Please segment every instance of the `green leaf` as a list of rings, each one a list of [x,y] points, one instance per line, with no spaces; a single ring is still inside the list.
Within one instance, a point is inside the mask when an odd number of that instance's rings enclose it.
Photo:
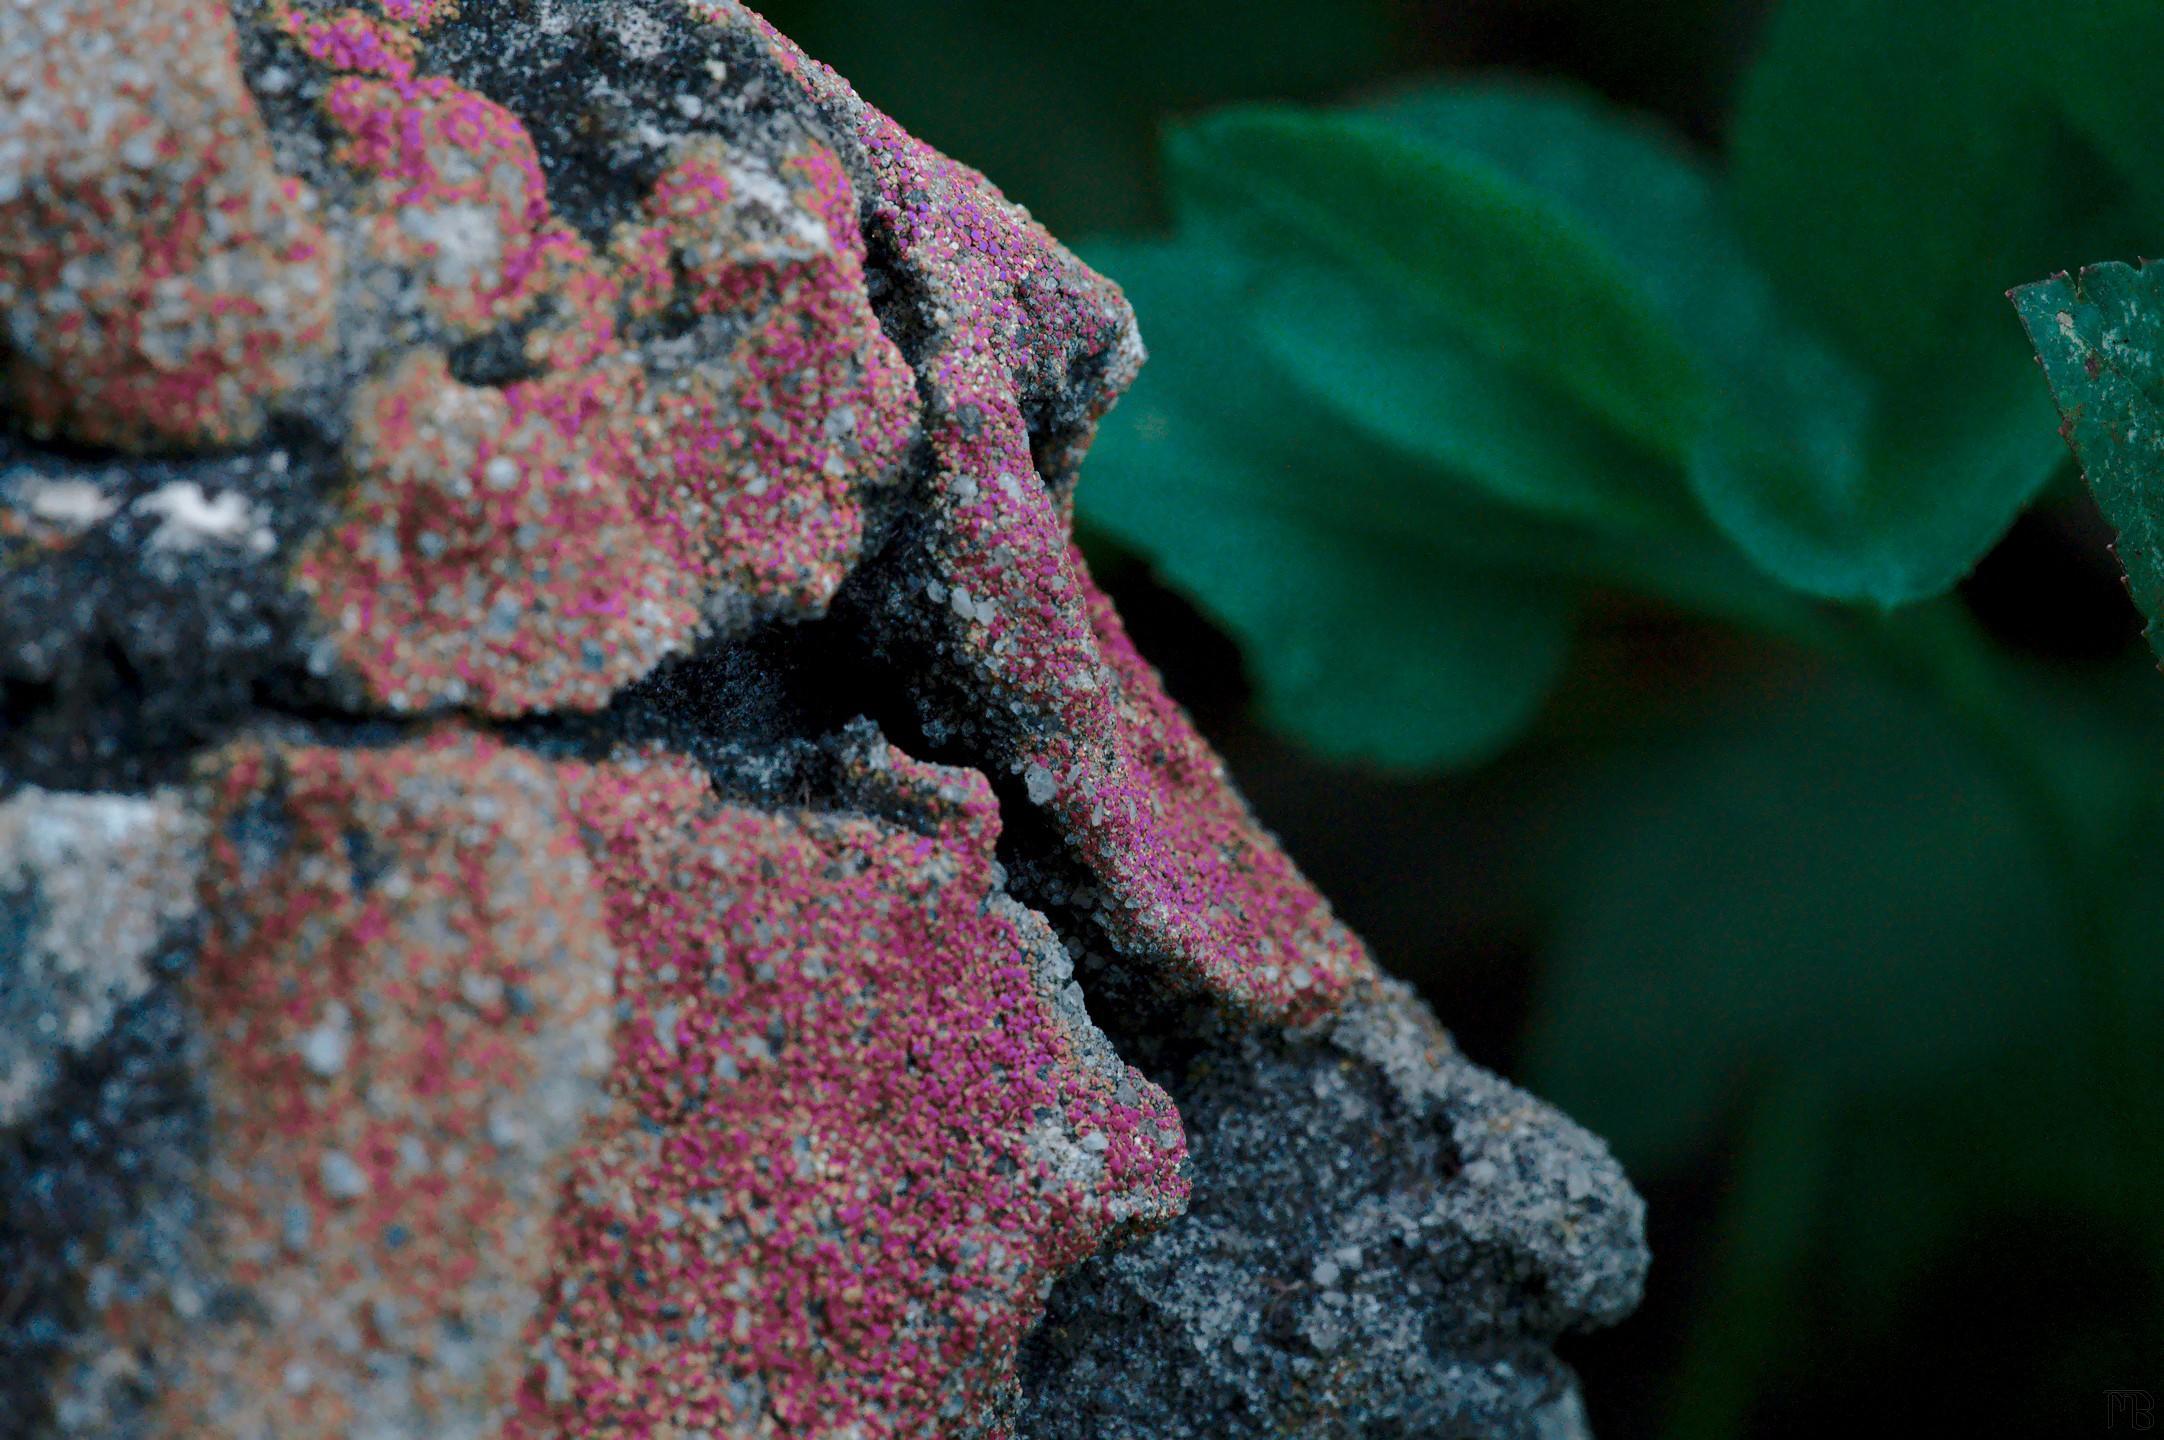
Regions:
[[[1745,238],[1794,308],[1874,379],[1882,394],[1861,466],[1828,484],[1769,489],[1746,476],[1707,475],[1701,492],[1753,555],[1790,583],[1822,595],[1896,603],[1943,591],[1964,574],[2043,484],[2058,458],[2020,346],[1995,297],[2069,253],[2128,251],[2164,225],[2157,174],[2164,171],[2164,134],[2146,97],[2164,63],[2164,27],[2146,2],[2053,7],[2012,0],[1787,0],[1776,12],[1762,56],[1748,76],[1732,131],[1729,174]],[[2102,68],[2130,78],[2123,86],[2088,87],[2082,75]]]
[[[1171,148],[1187,233],[1206,232],[1271,261],[1271,276],[1256,299],[1276,362],[1309,391],[1379,431],[1452,445],[1451,423],[1470,410],[1466,377],[1439,362],[1463,352],[1484,394],[1514,390],[1518,408],[1558,416],[1573,401],[1673,464],[1672,474],[1580,466],[1574,485],[1575,515],[1610,532],[1686,540],[1701,559],[1730,543],[1777,583],[1812,594],[1900,601],[1945,588],[1959,571],[1864,582],[1812,564],[1788,542],[1830,503],[1844,522],[1878,518],[1869,445],[1879,402],[1868,380],[1797,322],[1748,254],[1713,183],[1683,146],[1651,127],[1562,88],[1486,83],[1429,87],[1346,116],[1278,110],[1240,111],[1180,133]],[[1282,310],[1332,317],[1324,324],[1269,325],[1273,292],[1331,293],[1331,306],[1277,302]],[[1559,491],[1504,496],[1542,505]]]
[[[2079,143],[2092,147],[2133,195],[2135,208],[2142,215],[2164,214],[2164,174],[2156,166],[2158,135],[2164,135],[2164,88],[2155,83],[2154,58],[2164,54],[2164,9],[2148,0],[2091,0],[2083,5],[2063,7],[2050,17],[2052,43],[2031,52],[2040,83],[2063,108],[2063,120]]]
[[[1236,342],[1246,331],[1290,386],[1398,455],[1404,471],[1463,478],[1506,506],[1530,516],[1648,535],[1688,528],[1697,517],[1677,505],[1675,477],[1658,457],[1633,444],[1535,375],[1457,344],[1431,321],[1334,268],[1264,267],[1240,303],[1243,314],[1218,318],[1218,328]]]
[[[1365,510],[1380,533],[1399,538],[1416,526],[1429,547],[1461,555],[1483,573],[1510,572],[1568,588],[1598,583],[1660,596],[1687,608],[1780,630],[1797,628],[1797,606],[1720,537],[1690,503],[1673,468],[1627,440],[1536,378],[1466,349],[1422,319],[1335,272],[1258,264],[1231,313],[1216,320],[1221,345],[1254,346],[1280,382],[1358,434],[1314,498],[1342,513]],[[1204,251],[1199,242],[1184,251],[1202,263],[1237,264]]]
[[[1270,717],[1322,752],[1402,767],[1465,762],[1493,752],[1527,722],[1562,668],[1575,596],[1569,588],[1483,568],[1402,519],[1402,469],[1362,436],[1306,403],[1245,346],[1226,346],[1218,329],[1229,309],[1230,260],[1175,245],[1095,246],[1089,258],[1126,285],[1154,353],[1141,378],[1102,427],[1076,496],[1085,519],[1149,558],[1168,582],[1190,595],[1239,639]]]
[[[1366,112],[1426,146],[1485,163],[1546,206],[1548,225],[1581,231],[1604,251],[1636,303],[1658,316],[1696,365],[1696,381],[1748,425],[1792,442],[1798,463],[1831,474],[1852,463],[1856,435],[1872,402],[1859,377],[1786,314],[1778,297],[1742,243],[1712,177],[1680,140],[1654,124],[1583,93],[1555,85],[1491,81],[1426,87],[1397,95]]]
[[[1223,113],[1173,131],[1166,149],[1182,234],[1220,236],[1225,246],[1268,257],[1273,265],[1314,266],[1352,277],[1372,293],[1426,315],[1482,355],[1546,380],[1634,440],[1659,453],[1680,448],[1697,429],[1704,397],[1689,355],[1662,321],[1641,304],[1612,258],[1583,231],[1557,224],[1555,214],[1490,166],[1425,145],[1372,116],[1262,108]]]
[[[1789,1075],[1754,1102],[1741,1130],[1734,1182],[1722,1217],[1710,1284],[1699,1298],[1672,1391],[1664,1434],[1667,1440],[1717,1440],[1747,1432],[1751,1405],[1777,1361],[1793,1350],[1795,1311],[1825,1203],[1836,1124],[1824,1083],[1806,1072]]]
[[[1077,502],[1084,517],[1144,554],[1242,640],[1271,715],[1318,746],[1406,765],[1482,757],[1528,719],[1559,666],[1568,619],[1589,582],[1655,594],[1693,609],[1794,632],[1809,618],[1708,522],[1684,474],[1698,452],[1815,464],[1841,445],[1839,407],[1798,403],[1797,374],[1816,400],[1839,388],[1838,364],[1784,341],[1770,296],[1723,234],[1700,175],[1647,132],[1592,139],[1607,121],[1578,99],[1496,90],[1359,116],[1252,110],[1190,126],[1170,146],[1184,223],[1173,241],[1095,248],[1090,258],[1129,286],[1153,357],[1132,395],[1103,425]],[[1678,212],[1618,241],[1565,206],[1600,186],[1536,183],[1526,159],[1570,150],[1605,186],[1600,203],[1627,211],[1633,195]],[[1492,157],[1446,147],[1443,127],[1489,114],[1494,135],[1537,132],[1556,143]]]
[[[2063,421],[2062,429],[2103,512],[2118,532],[2116,550],[2153,647],[2164,650],[2164,518],[2164,272],[2164,266],[2146,264],[2137,269],[2116,263],[2088,267],[2077,277],[2062,275],[2015,290],[2012,297],[2035,347]]]
[[[1720,185],[1681,143],[1568,90],[1493,83],[1431,87],[1349,113],[1251,107],[1178,128],[1166,147],[1180,225],[1174,240],[1099,257],[1110,274],[1131,277],[1153,359],[1132,402],[1107,420],[1078,504],[1147,555],[1241,638],[1271,711],[1305,735],[1402,762],[1484,754],[1531,711],[1556,651],[1523,643],[1494,616],[1543,614],[1542,634],[1558,633],[1586,585],[1618,586],[1731,620],[1815,640],[1829,631],[1818,597],[1892,605],[1941,592],[1959,578],[2049,470],[2051,446],[2020,402],[2033,389],[2004,315],[1977,321],[1973,255],[1936,241],[1916,276],[1888,261],[1835,298],[1810,284],[1818,251],[1773,234],[1774,195],[1821,182],[1783,71],[1801,55],[1827,65],[1843,34],[1784,21],[1745,125],[1756,148],[1735,169],[1753,179],[1749,237],[1774,255],[1769,279]],[[1966,36],[1948,82],[1982,134],[2030,144],[2009,114],[2072,116],[2013,212],[2061,229],[2128,206],[2095,141],[2138,110],[2132,91],[2076,107],[2034,75],[2004,89],[1971,81],[2009,74],[1973,15],[1943,27]],[[1385,633],[1427,657],[1481,655],[1475,634],[1519,658],[1491,679],[1389,665],[1376,646]],[[1810,225],[1849,225],[1877,194],[1868,184],[1814,198]],[[1293,560],[1360,576],[1293,607],[1276,590],[1298,575]],[[1867,65],[1856,103],[1899,109],[1911,97]],[[1470,617],[1420,617],[1426,636],[1397,635],[1405,605],[1469,605]],[[1963,189],[1934,174],[1920,194],[1978,225]],[[1843,307],[1876,288],[1899,302],[1864,306],[1896,332],[1879,335]],[[1427,741],[1348,721],[1347,710],[1403,716]],[[1910,60],[1953,42],[1903,22]],[[1849,139],[1877,123],[1845,112],[1826,123]],[[1341,688],[1362,675],[1388,682],[1368,703]],[[2004,28],[2020,15],[1990,0],[1977,11]],[[1925,150],[1928,170],[1974,154]],[[1298,718],[1301,704],[1329,705],[1331,720]]]
[[[1702,390],[1701,422],[1678,452],[1698,503],[1734,544],[1772,578],[1808,593],[1851,598],[1851,587],[1799,569],[1783,545],[1769,545],[1766,515],[1810,506],[1813,496],[1858,494],[1868,490],[1866,443],[1878,398],[1865,378],[1796,320],[1750,256],[1711,177],[1677,139],[1587,96],[1558,87],[1489,83],[1432,87],[1401,95],[1370,112],[1423,143],[1487,163],[1551,207],[1549,224],[1582,231],[1603,248],[1641,306],[1658,315],[1691,357]],[[1913,598],[1906,590],[1888,590],[1880,599]]]

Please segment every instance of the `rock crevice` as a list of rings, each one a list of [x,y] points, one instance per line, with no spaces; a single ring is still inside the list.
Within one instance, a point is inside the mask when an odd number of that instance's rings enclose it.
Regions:
[[[1596,1139],[1457,1056],[1417,998],[1383,975],[1264,829],[1127,635],[1071,538],[1070,497],[1095,424],[1144,359],[1126,302],[979,176],[914,140],[734,0],[56,0],[0,34],[0,1266],[0,1406],[39,1436],[1568,1436],[1583,1424],[1554,1336],[1628,1311],[1644,1265],[1639,1203]]]

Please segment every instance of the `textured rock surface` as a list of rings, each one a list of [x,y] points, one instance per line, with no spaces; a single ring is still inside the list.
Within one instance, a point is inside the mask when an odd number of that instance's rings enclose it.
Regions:
[[[920,145],[732,0],[48,0],[0,23],[0,1417],[34,1436],[1564,1436],[1583,1428],[1553,1337],[1627,1312],[1644,1266],[1638,1201],[1595,1139],[1456,1056],[1419,1003],[1382,976],[1253,817],[1126,635],[1070,540],[1069,497],[1094,424],[1143,359],[1126,304],[975,174]]]
[[[1091,1259],[1061,1287],[1025,1354],[1025,1436],[1561,1436],[1583,1432],[1575,1393],[1546,1342],[1571,1323],[1615,1321],[1635,1304],[1642,1272],[1639,1206],[1614,1186],[1613,1166],[1600,1143],[1543,1105],[1459,1058],[1426,1011],[1395,981],[1364,986],[1328,1020],[1295,1031],[1222,1031],[1206,1020],[1128,1046],[1173,1091],[1189,1140],[1195,1197],[1182,1221],[1139,1245]]]

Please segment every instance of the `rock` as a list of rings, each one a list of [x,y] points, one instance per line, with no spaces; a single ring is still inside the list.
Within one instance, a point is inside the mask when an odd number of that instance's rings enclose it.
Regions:
[[[1070,538],[1068,499],[1095,423],[1143,359],[1126,303],[978,176],[913,140],[733,0],[385,0],[365,11],[308,0],[60,0],[0,37],[0,775],[0,1410],[32,1436],[932,1435],[1577,1434],[1581,1412],[1551,1339],[1629,1310],[1645,1263],[1638,1202],[1597,1140],[1464,1061],[1292,866],[1134,648]]]
[[[0,972],[0,1127],[20,1122],[37,1107],[64,1067],[105,1037],[119,1012],[151,988],[160,946],[195,910],[192,859],[201,842],[199,827],[171,791],[143,796],[53,793],[26,785],[0,803],[0,908],[8,967]]]
[[[1598,1141],[1535,1100],[1462,1060],[1419,1002],[1397,981],[1366,984],[1328,1020],[1294,1030],[1226,1032],[1206,1022],[1175,1039],[1142,1037],[1128,1048],[1172,1091],[1190,1140],[1195,1198],[1183,1220],[1129,1248],[1096,1255],[1067,1278],[1025,1349],[1023,1437],[1130,1436],[1173,1437],[1471,1435],[1543,1440],[1585,1433],[1573,1386],[1547,1346],[1561,1329],[1617,1321],[1635,1305],[1642,1273],[1642,1209]]]

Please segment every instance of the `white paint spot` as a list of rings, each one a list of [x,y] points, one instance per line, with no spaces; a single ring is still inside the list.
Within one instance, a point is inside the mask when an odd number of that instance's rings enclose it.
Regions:
[[[267,549],[272,541],[267,528],[260,525],[248,500],[237,492],[226,492],[213,499],[194,481],[179,481],[168,484],[136,501],[133,509],[162,517],[162,523],[149,541],[153,549],[194,550],[206,543],[237,544],[246,543],[255,549]]]
[[[27,485],[27,500],[32,516],[41,521],[75,534],[108,519],[120,506],[93,482],[77,478],[53,479],[31,476]]]

